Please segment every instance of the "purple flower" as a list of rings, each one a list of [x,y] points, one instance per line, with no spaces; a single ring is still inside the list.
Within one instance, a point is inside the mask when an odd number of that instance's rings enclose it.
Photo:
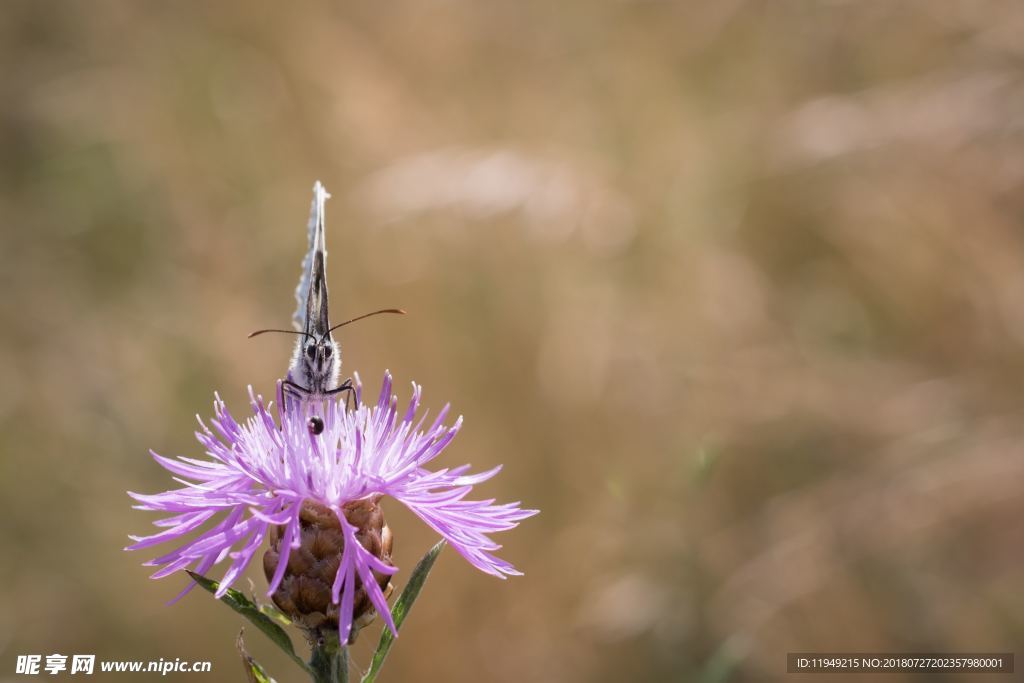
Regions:
[[[195,434],[211,459],[153,457],[185,486],[155,495],[128,493],[141,504],[135,507],[169,514],[154,524],[166,530],[147,537],[131,537],[136,542],[127,550],[137,550],[165,542],[177,542],[177,548],[146,563],[160,568],[151,578],[163,578],[187,567],[202,575],[224,559],[231,559],[217,594],[222,595],[245,569],[273,527],[283,534],[278,562],[267,593],[272,595],[282,580],[290,551],[299,546],[300,514],[305,500],[318,504],[337,514],[345,544],[330,594],[334,604],[339,604],[339,636],[345,641],[352,627],[354,598],[359,582],[377,611],[395,632],[384,593],[372,573],[391,575],[398,570],[367,551],[356,539],[357,528],[342,513],[345,504],[387,495],[399,501],[443,537],[476,568],[501,578],[521,573],[491,552],[501,548],[488,535],[513,528],[538,511],[521,509],[518,503],[495,505],[493,500],[467,500],[473,486],[493,477],[501,467],[471,475],[468,465],[431,471],[424,467],[450,444],[461,426],[461,416],[452,427],[443,425],[447,405],[427,429],[423,429],[425,416],[414,422],[421,401],[421,387],[415,384],[408,408],[400,415],[388,372],[376,406],[363,405],[357,376],[356,409],[347,412],[343,401],[290,402],[277,423],[262,398],[249,391],[254,415],[239,424],[216,395],[212,425],[217,435],[199,418],[201,430]],[[323,432],[309,427],[313,415],[322,418]],[[282,386],[277,384],[277,405],[282,405]],[[194,587],[191,583],[176,599]]]

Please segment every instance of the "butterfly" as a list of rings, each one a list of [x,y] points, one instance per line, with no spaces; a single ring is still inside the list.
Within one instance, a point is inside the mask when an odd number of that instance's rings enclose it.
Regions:
[[[282,381],[285,398],[304,403],[348,392],[348,398],[354,398],[355,391],[351,378],[339,383],[341,364],[340,347],[331,334],[336,330],[355,321],[383,313],[404,314],[403,310],[395,308],[374,311],[331,326],[328,311],[328,292],[326,280],[325,204],[330,195],[318,179],[313,188],[314,195],[307,229],[308,239],[308,250],[302,265],[302,273],[296,290],[297,308],[293,316],[294,330],[264,329],[250,333],[249,338],[270,332],[298,335],[286,378]],[[310,419],[310,430],[317,434],[323,431],[323,421],[315,417]]]

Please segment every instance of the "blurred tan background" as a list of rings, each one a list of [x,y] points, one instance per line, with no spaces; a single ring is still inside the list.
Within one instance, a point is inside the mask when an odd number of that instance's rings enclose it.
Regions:
[[[467,422],[443,463],[507,466],[480,494],[543,509],[541,515],[499,538],[525,577],[502,583],[473,570],[452,551],[443,555],[384,672],[383,681],[768,681],[784,679],[787,650],[1012,650],[1024,640],[1024,127],[1024,5],[1011,1],[448,2],[386,3],[5,2],[0,31],[0,680],[13,680],[16,654],[93,653],[107,659],[213,659],[215,673],[166,680],[242,680],[233,644],[242,620],[201,593],[166,608],[181,580],[149,581],[144,554],[122,553],[128,534],[148,532],[153,515],[132,510],[125,489],[154,492],[174,484],[146,453],[199,456],[193,415],[208,415],[215,389],[242,415],[247,383],[269,393],[290,354],[290,338],[245,339],[251,329],[289,324],[313,180],[322,179],[334,196],[328,205],[329,280],[334,318],[400,305],[410,315],[364,322],[341,335],[345,374],[357,371],[373,387],[389,367],[404,398],[415,379],[434,409],[449,400]],[[434,539],[425,527],[391,504],[401,581]],[[281,682],[302,679],[251,627],[248,647]],[[373,635],[360,641],[354,659],[365,667]]]

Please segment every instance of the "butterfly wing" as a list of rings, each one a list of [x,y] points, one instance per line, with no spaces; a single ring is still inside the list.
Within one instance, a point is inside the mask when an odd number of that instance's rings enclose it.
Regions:
[[[293,316],[293,325],[297,331],[310,333],[319,336],[323,334],[329,329],[328,314],[328,301],[326,281],[326,255],[324,222],[325,218],[325,202],[331,196],[319,179],[314,185],[310,216],[307,227],[308,249],[302,263],[301,274],[295,293],[297,307]]]

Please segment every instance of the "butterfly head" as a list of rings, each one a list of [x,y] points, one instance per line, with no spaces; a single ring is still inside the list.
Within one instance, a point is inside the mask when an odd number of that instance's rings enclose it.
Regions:
[[[292,378],[315,394],[323,394],[337,386],[341,367],[340,348],[329,333],[320,337],[310,334],[301,336],[297,342],[289,370]]]
[[[351,319],[328,328],[319,336],[313,333],[279,329],[268,329],[258,330],[250,334],[250,338],[270,332],[299,335],[289,368],[289,378],[302,386],[311,394],[322,395],[337,387],[341,366],[340,347],[330,334],[339,328],[359,320],[384,313],[397,314],[405,314],[403,309],[382,309]]]

